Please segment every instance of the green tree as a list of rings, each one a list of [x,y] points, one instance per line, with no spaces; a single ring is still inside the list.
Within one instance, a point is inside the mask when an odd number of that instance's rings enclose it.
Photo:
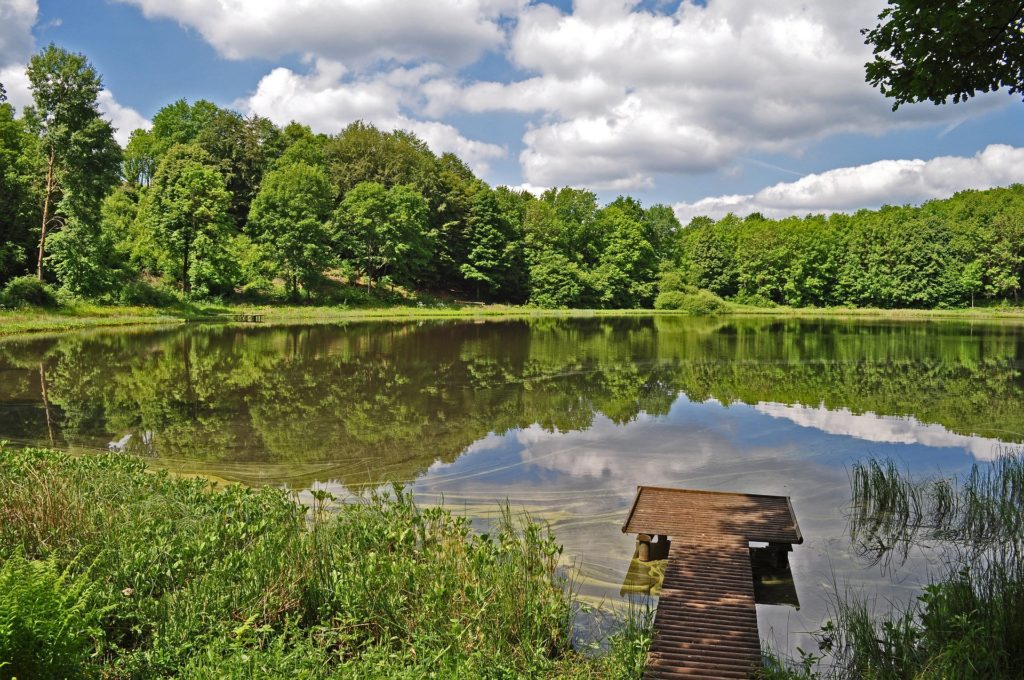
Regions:
[[[388,189],[378,182],[362,182],[349,191],[335,212],[332,221],[333,239],[338,255],[354,263],[358,271],[366,276],[368,289],[381,277],[387,275],[400,284],[413,284],[429,262],[432,236],[427,229],[427,203],[420,193],[410,186],[400,185]]]
[[[474,286],[478,298],[482,292],[489,299],[496,297],[503,287],[505,276],[512,263],[507,260],[512,251],[509,247],[510,228],[503,219],[498,202],[493,192],[485,186],[481,186],[474,199],[468,220],[467,241],[470,248],[465,261],[460,268],[461,274],[469,284]]]
[[[735,245],[732,239],[732,232],[736,230],[737,218],[730,214],[718,222],[698,217],[693,219],[686,230],[687,240],[683,247],[683,263],[692,283],[698,287],[709,290],[723,297],[733,295],[736,291],[736,276]]]
[[[230,213],[237,229],[242,229],[247,221],[251,203],[259,189],[263,176],[283,150],[280,130],[268,119],[258,116],[244,117],[233,111],[218,108],[209,119],[204,121],[195,142],[207,151],[217,164],[224,178],[231,197]]]
[[[529,270],[530,286],[530,302],[540,307],[549,308],[579,307],[588,295],[588,285],[586,279],[586,272],[576,263],[563,254],[552,250],[544,249],[533,253]]]
[[[643,211],[634,211],[615,203],[599,211],[595,228],[605,236],[598,267],[593,273],[592,280],[601,306],[609,308],[631,308],[652,305],[655,293],[655,281],[657,274],[657,260],[654,249],[646,237]]]
[[[47,237],[50,232],[64,226],[79,232],[66,238],[80,246],[87,243],[99,217],[100,200],[117,181],[122,152],[114,139],[112,126],[99,115],[97,99],[102,83],[99,75],[83,55],[68,52],[51,44],[30,59],[27,72],[34,105],[25,109],[25,117],[30,129],[40,140],[41,192],[42,205],[36,275],[42,281]]]
[[[321,168],[298,162],[268,172],[252,205],[247,230],[263,248],[265,255],[272,263],[276,274],[284,278],[293,297],[297,294],[300,284],[307,288],[321,276],[329,261],[330,251],[326,224],[333,206],[334,191],[326,172]]]
[[[425,143],[414,135],[406,131],[384,132],[372,125],[357,120],[326,143],[326,154],[332,178],[340,196],[364,182],[376,182],[387,188],[404,184],[412,185],[423,194],[426,190],[432,179],[435,158]]]
[[[26,255],[32,244],[32,230],[36,222],[36,203],[32,185],[32,164],[30,159],[35,153],[35,141],[27,132],[22,120],[15,117],[14,107],[5,101],[6,97],[0,83],[0,283],[23,272]]]
[[[955,103],[964,101],[978,91],[985,92],[1008,88],[1011,94],[1024,90],[1024,3],[1019,0],[994,1],[990,0],[889,0],[889,5],[879,15],[879,23],[872,29],[864,29],[865,42],[873,46],[874,59],[866,64],[866,80],[894,101],[893,110],[905,103],[928,101],[939,104],[951,97]]]
[[[139,219],[160,249],[165,270],[181,287],[184,294],[208,294],[213,288],[222,287],[231,279],[225,250],[232,230],[228,212],[230,197],[222,177],[207,152],[194,145],[174,145],[164,155],[140,208]]]
[[[157,151],[158,139],[152,131],[140,129],[136,129],[132,133],[124,152],[122,167],[122,176],[125,181],[135,186],[147,186],[150,182],[155,171],[159,159]]]

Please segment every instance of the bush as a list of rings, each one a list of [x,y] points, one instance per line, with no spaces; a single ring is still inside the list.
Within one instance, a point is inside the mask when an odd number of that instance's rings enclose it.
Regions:
[[[674,310],[683,311],[689,314],[697,316],[710,315],[722,313],[728,310],[728,304],[721,298],[708,290],[698,290],[692,293],[687,293],[679,291],[668,291],[660,293],[655,301],[655,308],[663,310]]]
[[[37,561],[15,554],[0,566],[0,678],[77,678],[97,675],[90,668],[90,658],[102,637],[100,622],[106,610],[94,605],[93,586],[84,574],[72,578],[67,570],[60,572],[54,560]]]
[[[52,288],[35,277],[26,275],[15,278],[9,281],[0,297],[0,301],[6,306],[15,307],[30,305],[44,307],[52,307],[57,305],[57,300]]]
[[[123,285],[116,294],[116,302],[123,305],[162,307],[168,307],[180,303],[178,296],[172,291],[154,286],[142,281],[134,281]]]

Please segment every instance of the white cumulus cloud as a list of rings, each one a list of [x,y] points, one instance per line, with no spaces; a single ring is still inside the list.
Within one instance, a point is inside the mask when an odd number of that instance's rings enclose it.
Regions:
[[[1024,149],[1001,144],[993,144],[971,157],[942,156],[927,160],[885,160],[863,165],[835,169],[770,186],[754,194],[709,197],[693,202],[683,202],[673,205],[677,216],[684,224],[697,215],[719,218],[731,212],[741,216],[757,211],[768,217],[840,212],[889,204],[919,203],[931,199],[946,198],[963,189],[984,189],[1024,182]]]
[[[412,61],[420,59],[442,60],[453,63],[469,63],[487,49],[501,47],[505,37],[498,23],[502,16],[513,13],[522,2],[516,0],[304,0],[118,0],[139,7],[147,17],[169,18],[195,29],[222,54],[230,58],[273,58],[288,54],[311,54],[340,61],[365,63],[378,60]]]
[[[1009,103],[1008,97],[993,94],[956,107],[906,106],[894,114],[885,98],[864,82],[863,64],[871,57],[859,30],[874,23],[885,2],[881,0],[851,0],[841,4],[783,0],[752,3],[747,0],[711,0],[703,5],[685,1],[670,15],[645,8],[636,0],[577,0],[569,14],[543,3],[524,8],[510,37],[510,59],[533,76],[517,82],[436,82],[423,87],[431,111],[537,111],[543,118],[522,137],[526,147],[520,158],[525,181],[537,184],[584,184],[604,189],[649,188],[657,174],[689,174],[723,169],[743,152],[799,152],[806,144],[836,133],[878,134],[898,128],[937,123],[950,124]]]
[[[785,419],[803,427],[816,429],[825,433],[848,436],[867,441],[883,443],[918,444],[930,447],[951,448],[963,448],[978,460],[994,460],[1006,446],[999,440],[977,436],[968,436],[955,433],[938,424],[925,424],[912,417],[883,416],[872,413],[854,414],[848,409],[829,410],[823,406],[810,407],[797,404],[792,406],[769,402],[760,402],[754,409],[775,418]]]
[[[403,129],[413,132],[427,143],[434,152],[454,152],[480,173],[486,173],[489,161],[503,157],[508,153],[503,146],[466,138],[454,126],[441,122],[414,118],[403,113],[403,108],[410,100],[409,89],[436,72],[437,67],[428,65],[410,69],[399,68],[368,76],[353,75],[341,64],[320,58],[310,74],[300,74],[283,67],[275,69],[261,80],[255,92],[238,106],[282,125],[294,120],[309,125],[317,132],[336,133],[353,121],[364,120],[386,130]]]
[[[137,128],[148,129],[152,126],[152,122],[133,109],[119,104],[112,93],[105,89],[98,94],[98,106],[103,116],[110,121],[115,129],[114,137],[121,146],[126,146],[131,134]]]
[[[33,50],[34,41],[31,32],[31,27],[37,22],[38,10],[36,0],[3,0],[0,4],[0,66],[8,65],[14,62],[24,62]]]

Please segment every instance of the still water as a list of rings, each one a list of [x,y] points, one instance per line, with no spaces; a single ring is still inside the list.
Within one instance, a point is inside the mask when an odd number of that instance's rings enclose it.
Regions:
[[[638,484],[790,495],[806,541],[790,558],[799,605],[758,605],[761,634],[783,648],[808,647],[807,633],[822,625],[834,588],[860,590],[884,599],[912,597],[933,567],[924,555],[895,570],[883,570],[856,554],[847,530],[850,465],[867,456],[894,457],[914,473],[960,475],[1024,440],[1024,327],[1010,325],[922,322],[890,323],[811,320],[708,319],[658,316],[481,321],[377,322],[303,326],[178,326],[161,330],[99,331],[0,342],[0,440],[86,452],[111,450],[152,459],[155,464],[225,480],[286,486],[301,492],[323,487],[343,497],[391,482],[406,482],[424,503],[440,502],[484,521],[502,500],[550,523],[575,570],[576,588],[590,603],[612,605],[650,585],[632,561],[633,539],[619,531]]]

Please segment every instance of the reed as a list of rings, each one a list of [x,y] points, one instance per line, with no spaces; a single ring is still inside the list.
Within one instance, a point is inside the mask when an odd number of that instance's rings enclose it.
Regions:
[[[1020,450],[1006,449],[991,465],[975,465],[962,481],[941,477],[915,479],[890,461],[869,460],[854,466],[851,475],[853,502],[850,524],[853,541],[872,562],[902,561],[913,547],[928,551],[941,564],[936,577],[913,602],[877,611],[874,601],[852,592],[837,598],[827,637],[835,662],[832,673],[838,677],[891,678],[1024,678],[1024,562],[1021,557],[1024,540],[1024,458]]]

